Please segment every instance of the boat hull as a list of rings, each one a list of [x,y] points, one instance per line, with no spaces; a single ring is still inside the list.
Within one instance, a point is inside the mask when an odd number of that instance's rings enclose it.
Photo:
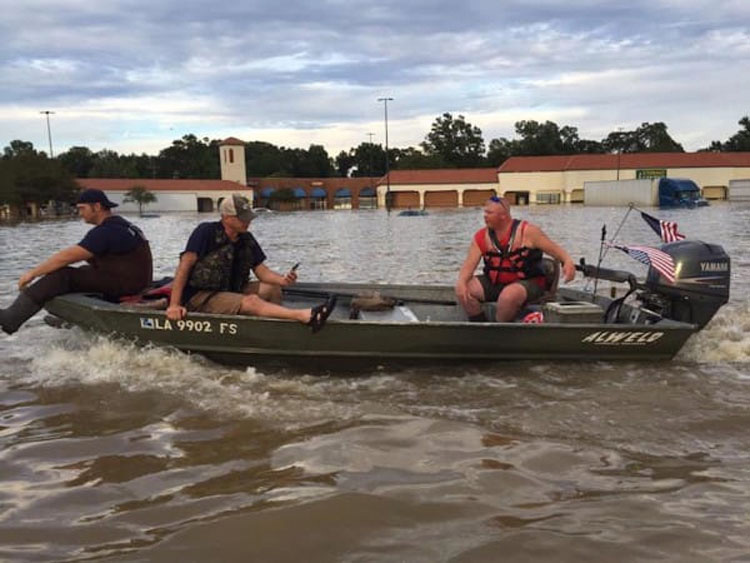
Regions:
[[[169,321],[163,312],[112,304],[84,294],[72,294],[55,298],[46,307],[50,313],[74,325],[101,333],[203,355],[219,363],[249,365],[261,359],[307,363],[314,359],[363,361],[376,365],[392,362],[418,362],[525,360],[667,360],[672,358],[696,329],[695,325],[666,321],[653,324],[610,324],[598,323],[576,324],[470,323],[460,319],[463,313],[449,298],[453,292],[449,287],[377,286],[358,284],[300,284],[298,291],[310,292],[306,297],[291,298],[290,306],[302,306],[320,299],[316,293],[342,293],[339,307],[321,332],[313,334],[309,328],[297,322],[242,316],[214,315],[191,313],[185,321]],[[349,320],[347,296],[372,288],[395,295],[418,311],[421,318],[456,319],[452,320]]]

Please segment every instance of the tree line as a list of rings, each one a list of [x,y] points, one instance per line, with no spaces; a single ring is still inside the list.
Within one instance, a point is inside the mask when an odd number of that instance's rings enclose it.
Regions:
[[[25,202],[70,201],[76,191],[75,178],[95,177],[144,179],[149,178],[220,179],[219,141],[187,134],[155,155],[122,154],[106,149],[95,152],[84,146],[75,146],[53,158],[38,150],[29,141],[13,140],[5,147],[0,162],[0,203],[19,205]],[[684,152],[683,146],[671,137],[664,122],[644,123],[630,131],[613,131],[601,140],[581,139],[576,126],[561,126],[551,121],[522,120],[515,123],[515,139],[494,138],[486,145],[480,129],[468,122],[463,115],[444,113],[435,119],[419,147],[388,148],[388,163],[391,169],[461,168],[498,166],[510,157],[591,153]],[[311,144],[308,149],[280,147],[263,141],[252,141],[245,144],[246,169],[249,177],[310,177],[383,176],[386,170],[386,152],[382,145],[367,141],[331,157],[322,145]],[[750,151],[750,119],[746,116],[739,120],[740,129],[726,141],[714,141],[703,151]]]

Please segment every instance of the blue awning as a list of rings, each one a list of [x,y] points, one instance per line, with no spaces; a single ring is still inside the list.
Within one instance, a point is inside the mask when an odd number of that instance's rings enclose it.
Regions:
[[[261,195],[263,198],[267,198],[271,196],[275,190],[273,187],[266,187],[261,190]]]
[[[312,191],[310,195],[314,198],[325,198],[327,197],[327,193],[323,188],[317,187],[312,190]]]
[[[306,198],[307,194],[303,188],[297,187],[298,188],[293,188],[293,191],[294,197],[299,198]]]
[[[376,195],[375,189],[370,187],[362,189],[359,193],[360,197],[372,197]]]
[[[351,193],[349,189],[345,188],[339,188],[335,193],[335,197],[351,197]]]

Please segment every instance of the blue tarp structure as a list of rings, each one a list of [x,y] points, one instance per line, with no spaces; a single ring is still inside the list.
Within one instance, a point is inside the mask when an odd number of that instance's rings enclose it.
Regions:
[[[327,196],[327,192],[323,189],[319,187],[315,187],[312,191],[310,195],[313,198],[326,198]]]
[[[339,188],[335,193],[335,197],[351,197],[351,192],[349,189],[345,188]]]
[[[269,198],[273,193],[275,189],[271,187],[266,187],[261,190],[261,197],[265,198]]]
[[[361,196],[359,197],[372,197],[376,196],[376,193],[374,188],[368,187],[361,190],[359,195]]]
[[[306,198],[307,194],[303,188],[298,187],[293,189],[293,191],[294,197],[299,198]]]

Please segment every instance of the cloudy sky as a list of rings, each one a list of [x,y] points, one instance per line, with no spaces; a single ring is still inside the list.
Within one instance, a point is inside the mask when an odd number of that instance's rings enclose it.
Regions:
[[[750,4],[747,0],[536,0],[427,1],[423,0],[236,1],[160,0],[0,0],[0,77],[0,147],[17,138],[46,150],[49,143],[42,109],[56,112],[50,116],[54,154],[73,146],[153,154],[188,132],[211,139],[232,136],[293,147],[322,143],[331,155],[367,140],[384,143],[383,96],[394,98],[389,104],[389,146],[418,146],[435,118],[443,112],[463,115],[481,129],[486,142],[495,137],[514,137],[514,122],[526,118],[578,127],[580,137],[598,140],[617,128],[633,129],[643,122],[665,121],[672,136],[688,150],[703,148],[712,140],[725,140],[739,129],[737,120],[750,113]]]

